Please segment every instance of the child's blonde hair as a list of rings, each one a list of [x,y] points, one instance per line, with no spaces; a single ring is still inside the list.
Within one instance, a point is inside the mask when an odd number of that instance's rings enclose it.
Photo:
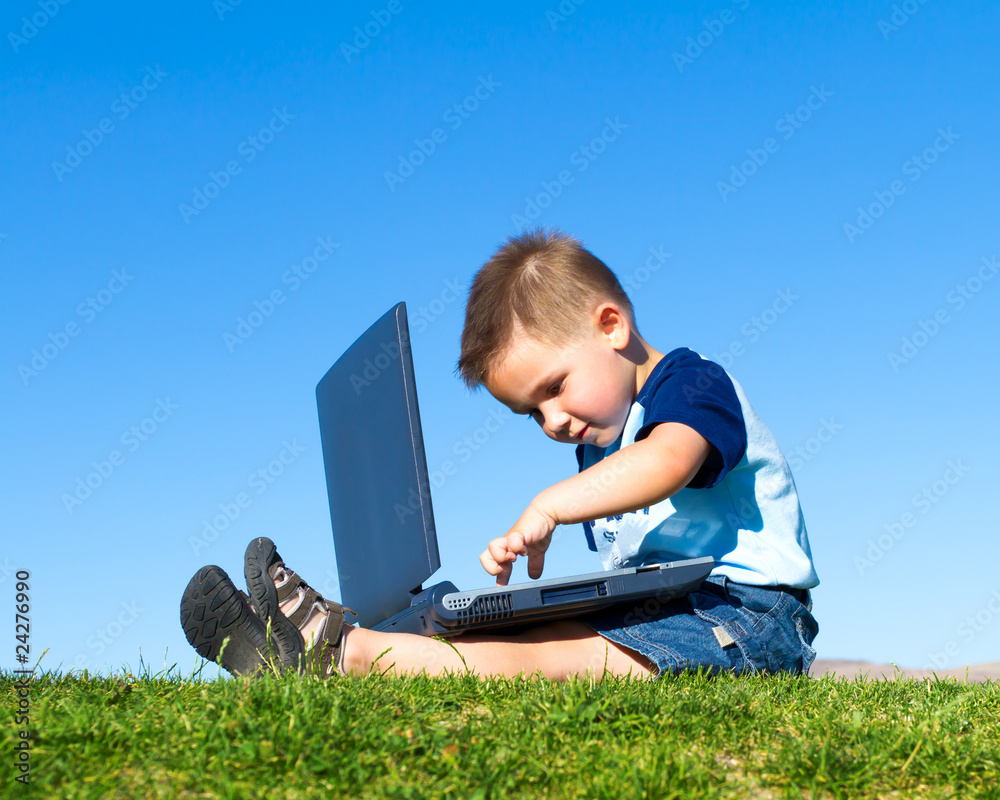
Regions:
[[[561,346],[581,336],[590,324],[590,314],[601,302],[613,302],[619,305],[634,329],[634,312],[631,302],[613,272],[577,240],[557,230],[537,229],[508,239],[475,275],[468,297],[457,372],[467,386],[474,389],[486,381],[490,373],[505,357],[516,333],[522,332],[546,344]]]

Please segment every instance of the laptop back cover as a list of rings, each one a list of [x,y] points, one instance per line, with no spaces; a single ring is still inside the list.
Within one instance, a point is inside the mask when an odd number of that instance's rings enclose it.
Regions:
[[[440,567],[410,347],[405,303],[399,303],[382,316],[343,354],[317,385],[317,404],[342,603],[358,612],[360,625],[369,627],[410,606],[411,594]]]

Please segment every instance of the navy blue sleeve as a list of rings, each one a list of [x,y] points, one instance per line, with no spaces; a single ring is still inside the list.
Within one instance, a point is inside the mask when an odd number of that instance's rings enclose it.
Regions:
[[[666,355],[654,369],[636,399],[646,411],[642,427],[635,437],[635,442],[646,438],[657,424],[664,422],[678,422],[693,428],[709,442],[712,452],[689,484],[688,488],[709,488],[716,485],[743,457],[747,444],[746,428],[741,406],[732,382],[722,367],[686,348],[679,348]]]
[[[582,523],[588,545],[588,548],[592,551],[597,552],[597,546],[593,534],[591,521],[585,521]],[[584,455],[584,445],[580,444],[575,449],[575,453],[579,471],[583,471]]]

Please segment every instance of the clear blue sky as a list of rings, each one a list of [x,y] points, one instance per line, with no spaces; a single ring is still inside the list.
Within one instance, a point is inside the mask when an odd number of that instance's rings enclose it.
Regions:
[[[950,666],[1000,659],[1000,587],[996,514],[997,377],[1000,105],[996,45],[1000,9],[989,3],[849,2],[845,4],[728,2],[552,4],[301,3],[277,11],[261,3],[184,2],[162,5],[14,0],[0,14],[0,272],[2,276],[3,516],[0,598],[8,610],[0,665],[14,665],[14,570],[31,570],[31,650],[50,668],[116,669],[139,660],[191,669],[197,660],[177,621],[180,594],[196,568],[216,562],[240,580],[244,546],[254,536],[272,536],[291,567],[338,596],[314,396],[315,383],[355,337],[398,299],[408,303],[429,467],[453,460],[460,469],[433,491],[445,577],[468,589],[490,582],[477,560],[487,540],[506,531],[537,491],[575,471],[574,450],[547,440],[530,420],[512,419],[489,437],[481,427],[499,405],[485,393],[469,394],[455,377],[465,291],[474,272],[506,236],[530,224],[556,225],[580,238],[630,285],[642,334],[660,351],[683,345],[723,360],[772,430],[793,466],[820,577],[815,596],[819,655]],[[593,570],[598,563],[575,525],[561,532],[547,561],[547,578]],[[244,490],[253,500],[210,544],[191,543]],[[296,456],[270,483],[253,476],[279,456],[288,442]],[[281,300],[246,338],[238,326],[277,291]],[[97,468],[89,498],[67,502]]]

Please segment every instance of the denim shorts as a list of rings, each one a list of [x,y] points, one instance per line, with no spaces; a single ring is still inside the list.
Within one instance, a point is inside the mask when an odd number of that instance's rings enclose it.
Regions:
[[[737,674],[778,673],[807,674],[817,653],[811,646],[819,627],[811,612],[812,605],[809,591],[784,587],[762,587],[736,583],[721,576],[709,578],[696,590],[685,596],[665,601],[653,597],[641,602],[620,604],[577,618],[610,641],[641,654],[657,666],[660,675],[702,669],[711,674],[730,672]]]

